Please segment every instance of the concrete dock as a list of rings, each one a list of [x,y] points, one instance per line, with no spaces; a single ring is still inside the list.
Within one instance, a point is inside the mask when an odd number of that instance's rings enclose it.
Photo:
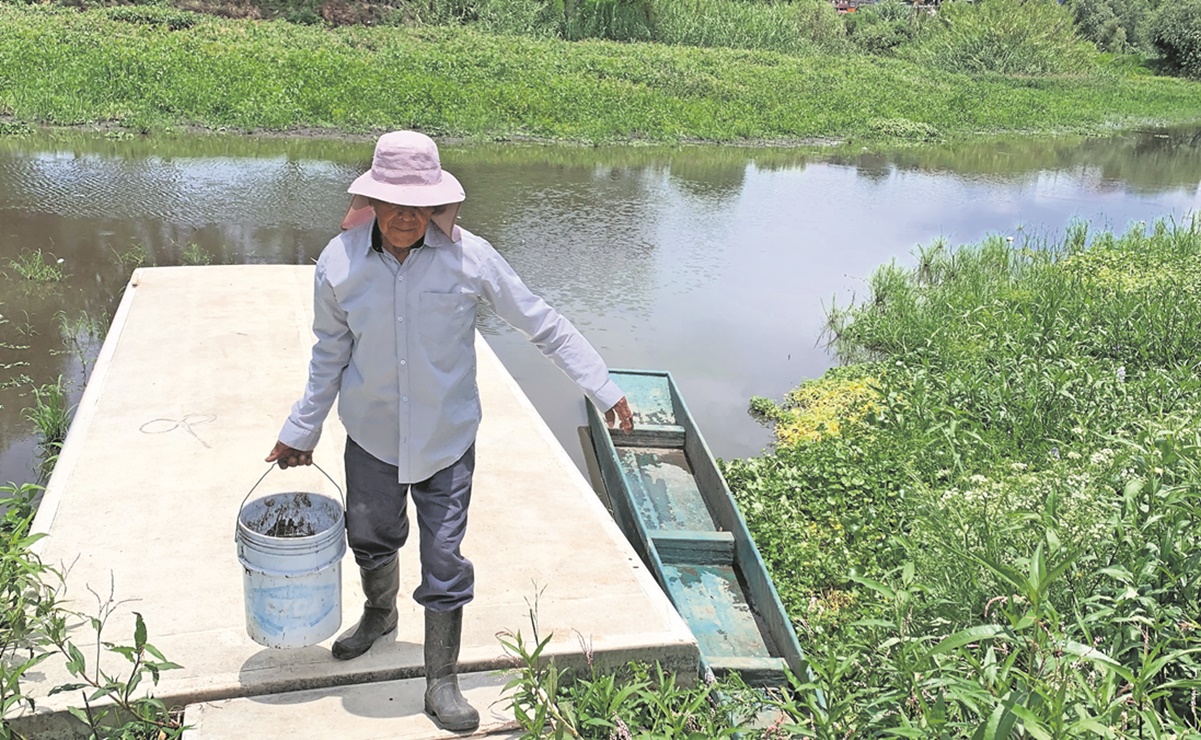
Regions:
[[[266,649],[249,640],[245,626],[242,567],[235,556],[234,525],[244,497],[267,468],[264,460],[291,405],[303,389],[311,340],[311,266],[225,266],[139,269],[131,279],[81,402],[33,527],[50,535],[36,545],[44,562],[64,568],[70,609],[96,615],[99,599],[120,602],[100,640],[132,645],[135,611],[144,616],[150,642],[182,669],[165,672],[151,691],[170,706],[184,706],[189,740],[225,738],[443,738],[421,709],[423,614],[409,596],[419,581],[415,538],[401,553],[400,629],[357,660],[334,661],[329,640],[316,647],[286,650]],[[515,733],[497,670],[511,664],[496,635],[507,632],[530,636],[533,606],[541,635],[554,635],[547,651],[562,663],[613,665],[635,659],[662,661],[669,669],[695,674],[698,656],[695,640],[572,462],[503,366],[478,335],[479,387],[485,418],[477,441],[477,468],[470,526],[463,552],[475,562],[478,591],[466,610],[461,666],[466,690],[484,716],[480,733]],[[25,687],[39,708],[17,726],[37,738],[71,737],[64,709],[82,703],[78,691],[48,696],[49,689],[70,679],[61,662],[47,661]],[[256,492],[310,490],[339,496],[322,474],[308,469],[270,472]],[[344,433],[334,413],[328,423],[314,460],[341,483]],[[350,553],[343,560],[343,629],[357,621],[363,599]],[[95,636],[85,623],[72,632],[85,655],[94,655]],[[122,656],[104,653],[101,667],[115,673],[127,667]]]

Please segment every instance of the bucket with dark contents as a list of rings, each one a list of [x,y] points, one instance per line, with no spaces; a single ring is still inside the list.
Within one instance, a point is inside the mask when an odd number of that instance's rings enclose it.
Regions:
[[[238,516],[236,535],[238,557],[243,567],[246,621],[248,634],[256,643],[273,648],[290,648],[316,645],[334,634],[341,624],[341,561],[346,549],[344,508],[341,502],[321,494],[309,492],[283,492],[244,500]]]

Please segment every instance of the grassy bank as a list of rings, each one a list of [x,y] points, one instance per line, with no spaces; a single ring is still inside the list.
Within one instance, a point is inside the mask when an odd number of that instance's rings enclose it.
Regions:
[[[1024,737],[1194,737],[1201,727],[1196,698],[1201,687],[1201,528],[1201,362],[1201,226],[1159,224],[1117,235],[1075,227],[1062,244],[1011,244],[999,238],[954,251],[937,244],[923,251],[915,269],[884,266],[873,276],[867,300],[831,313],[832,344],[849,363],[799,388],[780,404],[758,398],[752,406],[775,421],[780,444],[772,455],[727,463],[727,473],[793,619],[806,635],[807,651],[832,703],[812,716],[819,737],[854,732],[954,737],[1004,737],[997,728],[1020,727]]]
[[[319,28],[278,22],[230,21],[168,9],[113,8],[82,12],[44,6],[0,5],[0,112],[23,121],[53,124],[113,122],[139,129],[185,125],[280,130],[302,128],[355,131],[410,127],[437,134],[494,139],[525,137],[587,141],[627,140],[794,141],[817,138],[893,139],[964,138],[983,133],[1093,131],[1144,123],[1196,121],[1201,115],[1201,83],[1150,77],[1091,76],[1074,78],[971,77],[925,69],[910,62],[852,54],[789,56],[771,53],[592,41],[574,42],[488,35],[462,28]]]

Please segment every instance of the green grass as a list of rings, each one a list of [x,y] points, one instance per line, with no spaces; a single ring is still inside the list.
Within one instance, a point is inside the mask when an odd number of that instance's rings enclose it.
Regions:
[[[885,139],[890,135],[959,138],[985,133],[1093,131],[1152,122],[1187,122],[1201,118],[1201,84],[1174,79],[1091,76],[1068,78],[971,77],[926,69],[912,63],[853,54],[793,56],[762,52],[493,36],[462,28],[411,29],[351,27],[331,30],[273,22],[230,21],[201,16],[188,28],[113,20],[108,13],[0,4],[0,111],[24,121],[52,124],[118,123],[139,131],[179,125],[279,130],[301,127],[348,131],[414,128],[436,134],[492,139],[519,137],[589,141],[629,140],[792,141],[827,137]]]
[[[24,251],[8,263],[9,267],[22,279],[35,282],[59,282],[65,277],[64,263],[62,259],[55,259],[52,255],[44,254],[41,249]]]
[[[1159,223],[1117,234],[1074,225],[1060,243],[1011,243],[999,237],[953,250],[940,242],[919,251],[916,267],[883,266],[873,275],[867,299],[829,314],[832,348],[851,363],[801,387],[778,406],[757,398],[753,410],[777,422],[780,440],[773,454],[725,463],[725,470],[831,704],[810,708],[809,725],[818,735],[915,731],[912,736],[994,737],[998,727],[1019,727],[1029,737],[1191,737],[1201,729],[1195,698],[1201,689],[1201,570],[1201,404],[1201,224]]]

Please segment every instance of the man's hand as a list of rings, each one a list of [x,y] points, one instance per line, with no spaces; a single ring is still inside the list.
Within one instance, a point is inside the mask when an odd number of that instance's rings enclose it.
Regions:
[[[265,460],[267,462],[276,462],[282,470],[291,467],[312,465],[312,452],[298,450],[287,445],[278,440],[274,447]]]
[[[634,427],[632,413],[630,409],[626,398],[622,397],[611,409],[605,412],[605,420],[607,425],[612,429],[616,420],[621,431],[626,432],[632,431]]]

